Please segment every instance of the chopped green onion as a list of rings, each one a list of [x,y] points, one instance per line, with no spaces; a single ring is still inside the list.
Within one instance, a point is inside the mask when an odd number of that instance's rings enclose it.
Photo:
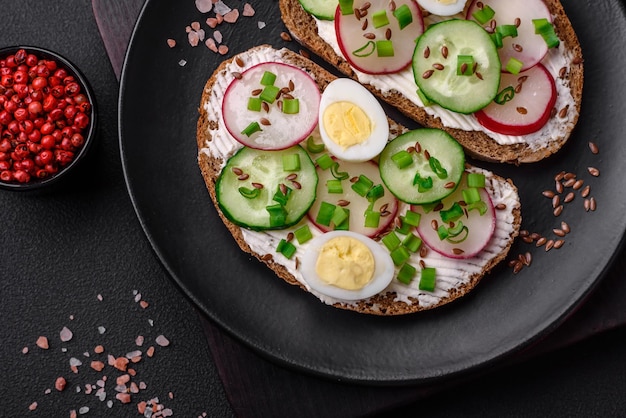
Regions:
[[[342,16],[343,15],[349,15],[354,13],[354,11],[353,0],[338,0]]]
[[[340,208],[346,213],[346,217],[344,221],[339,224],[335,224],[334,230],[339,230],[346,231],[350,229],[350,210],[346,208]]]
[[[353,55],[357,57],[367,57],[373,54],[376,49],[376,43],[371,40],[366,43],[366,44],[352,52]]]
[[[276,99],[280,91],[280,88],[276,86],[272,85],[269,85],[264,88],[259,97],[262,100],[268,103],[272,104]]]
[[[326,184],[327,190],[329,194],[341,194],[343,193],[343,189],[341,180],[332,179],[328,180],[327,180]]]
[[[513,57],[511,57],[508,61],[505,68],[508,72],[515,75],[519,74],[523,67],[523,62]]]
[[[486,179],[485,175],[482,173],[468,173],[467,178],[467,182],[469,187],[481,188],[485,188]]]
[[[444,225],[439,225],[437,231],[438,236],[441,241],[442,241],[448,238],[449,234],[449,232],[448,227],[447,227]]]
[[[440,161],[436,158],[431,156],[429,159],[429,165],[432,171],[436,174],[438,178],[442,179],[442,180],[447,178],[448,176],[447,170],[441,165]]]
[[[434,202],[426,204],[422,204],[421,206],[425,213],[430,213],[436,207],[439,205],[440,201],[436,201],[438,202]]]
[[[372,23],[374,27],[375,28],[379,28],[385,26],[389,24],[389,20],[385,9],[382,9],[377,11],[372,14]]]
[[[494,32],[490,34],[490,36],[495,45],[497,49],[499,49],[503,47],[503,42],[502,35],[498,32]]]
[[[290,242],[286,241],[285,239],[281,239],[276,249],[277,252],[283,254],[286,258],[290,259],[295,253],[296,249],[295,245]]]
[[[499,34],[503,37],[501,38],[510,37],[517,37],[518,33],[517,26],[512,24],[508,24],[510,25],[500,25],[496,27],[496,32],[501,33]]]
[[[405,213],[404,217],[404,221],[408,224],[414,227],[418,227],[420,223],[421,218],[421,214],[413,211],[409,210]]]
[[[275,82],[277,75],[269,71],[265,71],[261,79],[260,84],[264,86],[273,86]]]
[[[495,11],[488,5],[484,5],[483,9],[478,10],[472,14],[473,17],[482,25],[483,25],[489,21],[494,17],[495,13]]]
[[[352,184],[352,189],[358,194],[363,197],[365,197],[370,189],[373,185],[373,182],[368,178],[364,175],[360,175],[355,183]]]
[[[256,188],[251,189],[244,187],[239,187],[238,192],[244,197],[248,199],[253,199],[259,196],[261,190]]]
[[[413,226],[406,222],[404,216],[399,216],[400,221],[400,225],[396,227],[395,231],[396,231],[401,234],[405,235],[409,233],[413,227]]]
[[[396,165],[399,169],[402,169],[407,167],[413,163],[413,159],[410,153],[405,150],[402,150],[392,155],[391,159]]]
[[[330,226],[331,221],[336,208],[336,205],[323,201],[322,200],[316,219],[316,223],[326,226]]]
[[[407,248],[410,252],[414,253],[418,252],[422,244],[422,239],[412,233],[409,233],[404,239],[402,242],[402,245]]]
[[[395,232],[391,231],[390,233],[384,236],[381,240],[385,246],[389,251],[391,251],[398,247],[400,245],[401,241],[400,239]]]
[[[545,18],[541,19],[533,19],[532,21],[535,28],[535,33],[541,35],[549,48],[559,47],[560,41],[556,34],[553,24]]]
[[[295,230],[294,232],[294,236],[298,242],[299,244],[303,244],[312,239],[313,237],[312,233],[309,226],[306,224],[301,227]]]
[[[397,19],[399,26],[401,30],[407,26],[412,23],[413,19],[411,11],[407,4],[404,4],[396,8],[393,12],[394,17]]]
[[[478,201],[468,205],[467,208],[468,212],[472,210],[478,210],[480,215],[484,215],[487,211],[488,208],[486,202],[485,202],[481,200],[479,201]]]
[[[367,191],[366,196],[367,200],[372,203],[384,196],[384,188],[381,183],[377,185],[373,186]]]
[[[399,266],[406,262],[410,257],[410,253],[409,252],[405,247],[401,246],[395,248],[390,254],[393,261],[394,265]]]
[[[259,123],[255,121],[256,122],[251,122],[241,133],[249,137],[253,134],[262,130]]]
[[[469,234],[469,230],[467,226],[465,226],[460,220],[456,225],[448,229],[449,235],[447,241],[451,243],[456,244],[460,243],[466,240]]]
[[[299,112],[299,99],[295,98],[293,99],[284,99],[283,102],[282,108],[282,112],[286,114],[298,114]]]
[[[324,151],[325,147],[324,143],[315,143],[314,137],[311,134],[307,139],[306,143],[306,147],[308,151],[314,154],[316,154]]]
[[[342,225],[346,220],[349,216],[349,212],[343,208],[339,206],[336,206],[334,210],[333,215],[331,219],[331,222],[335,225]]]
[[[436,276],[436,269],[431,267],[427,267],[421,270],[421,276],[419,285],[419,289],[426,291],[432,291],[431,292],[435,290]]]
[[[435,103],[430,99],[423,93],[421,89],[417,89],[416,92],[420,100],[425,107],[431,106]]]
[[[248,101],[247,108],[247,109],[251,111],[260,112],[262,108],[262,100],[258,97],[250,97]]]
[[[337,171],[339,170],[339,164],[340,163],[336,162],[329,168],[331,169],[331,173],[335,179],[339,180],[343,180],[348,179],[350,173]]]
[[[284,194],[282,189],[279,184],[279,186],[277,186],[277,190],[272,199],[274,201],[284,206],[286,205],[290,195],[291,195],[292,189],[288,187],[283,185],[283,187],[285,191]]]
[[[433,181],[431,177],[428,177],[422,178],[418,171],[415,176],[413,181],[413,185],[417,185],[418,187],[418,192],[423,193],[428,190],[432,189],[433,185]]]
[[[407,285],[411,283],[417,271],[415,267],[407,263],[405,263],[399,270],[397,276],[397,280]]]
[[[513,86],[508,86],[498,93],[494,99],[495,104],[503,105],[514,98],[515,94],[515,90]]]
[[[377,41],[376,42],[376,49],[378,57],[393,57],[395,53],[394,52],[393,42],[390,40],[379,40]]]
[[[279,204],[274,204],[276,205],[271,205],[266,207],[270,217],[270,227],[274,228],[284,226],[286,221],[287,212],[283,205]]]
[[[469,205],[476,202],[481,201],[481,197],[478,188],[472,187],[465,189],[462,192],[464,201]]]
[[[323,170],[325,170],[331,167],[335,162],[330,155],[326,154],[324,154],[316,159],[316,162],[319,167]]]
[[[283,166],[283,170],[288,172],[295,171],[299,171],[301,167],[299,154],[295,153],[297,154],[289,154],[283,155],[282,160]]]
[[[370,228],[376,228],[379,226],[381,213],[376,211],[371,211],[369,210],[365,212],[365,219],[364,226]]]
[[[463,216],[464,214],[463,208],[459,204],[458,202],[455,202],[449,209],[440,211],[440,216],[443,222],[447,223],[454,222]]]
[[[457,55],[457,70],[456,74],[459,76],[469,76],[473,74],[474,64],[475,62],[473,56],[469,55]]]

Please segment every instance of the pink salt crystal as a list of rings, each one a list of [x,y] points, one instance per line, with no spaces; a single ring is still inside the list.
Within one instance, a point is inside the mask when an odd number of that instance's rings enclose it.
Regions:
[[[38,404],[37,402],[34,402],[29,405],[29,409],[30,411],[34,411],[37,408]]]
[[[220,45],[218,48],[218,52],[220,55],[224,55],[228,53],[229,48],[225,45]]]
[[[164,335],[160,335],[156,337],[156,340],[155,340],[158,345],[164,347],[168,346],[170,343],[170,342]]]
[[[168,40],[167,38],[167,43],[170,48],[174,48],[176,45],[176,41],[173,39],[169,38]]]
[[[100,302],[101,300],[102,302],[103,298],[101,294],[99,294],[98,293],[97,298]]]
[[[116,395],[116,399],[117,399],[124,404],[130,403],[131,399],[131,398],[130,394],[126,393],[117,393]]]
[[[155,349],[152,345],[151,347],[149,347],[147,351],[146,352],[146,353],[148,357],[152,357],[154,354]]]
[[[22,353],[24,354],[27,354],[29,350],[27,346],[26,346],[22,349]]]
[[[142,346],[144,342],[144,337],[140,335],[139,337],[138,335],[135,341],[135,344],[138,346]]]
[[[42,349],[48,349],[49,347],[48,339],[44,336],[41,336],[37,339],[36,344],[37,346]]]
[[[234,9],[230,11],[223,16],[225,22],[230,23],[234,23],[238,20],[239,16],[239,11],[238,9]]]
[[[243,12],[243,16],[248,17],[254,16],[255,12],[255,11],[252,6],[248,3],[245,3],[244,5]]]
[[[217,23],[220,24],[224,21],[224,18],[222,14],[218,13],[216,13],[216,15]]]
[[[60,331],[60,338],[62,342],[67,342],[71,340],[73,336],[73,334],[71,330],[66,327],[62,327],[64,328]]]
[[[62,377],[58,377],[55,382],[55,389],[58,391],[62,391],[64,390],[66,386],[66,382],[65,378],[61,376]]]
[[[196,7],[200,13],[207,13],[212,10],[213,4],[212,0],[195,0],[195,3]]]
[[[211,28],[215,28],[218,24],[218,22],[216,18],[215,17],[211,17],[206,20],[207,25]]]
[[[199,42],[199,38],[198,33],[194,31],[190,31],[189,33],[188,31],[188,40],[189,44],[193,47],[197,46]]]
[[[205,44],[209,50],[210,50],[217,53],[218,50],[214,39],[212,38],[208,38],[205,43]]]
[[[213,37],[218,44],[222,42],[223,38],[223,37],[222,33],[218,30],[217,30],[213,32]]]
[[[200,28],[200,23],[197,21],[195,21],[191,23],[191,27],[194,31],[198,31]]]

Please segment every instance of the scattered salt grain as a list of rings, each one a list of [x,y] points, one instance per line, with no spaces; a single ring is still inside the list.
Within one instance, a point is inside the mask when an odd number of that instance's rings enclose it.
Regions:
[[[85,406],[83,407],[81,407],[78,412],[82,415],[88,413],[89,411],[89,407]]]
[[[104,347],[101,345],[99,345],[95,347],[94,350],[95,353],[100,354],[104,352]]]
[[[187,61],[183,59],[181,59],[178,64],[180,65],[178,66],[182,66],[181,67],[186,65]]]
[[[148,308],[149,304],[147,301],[143,300],[142,299],[139,303],[141,308],[145,309]]]
[[[141,336],[137,336],[135,340],[135,344],[138,346],[142,346],[144,342],[144,337],[140,335]]]
[[[138,357],[141,357],[142,353],[140,350],[134,350],[136,351],[132,351],[126,354],[126,358],[131,359]]]
[[[48,349],[49,347],[48,339],[44,336],[41,336],[37,339],[36,344],[37,346],[42,349]]]
[[[83,355],[85,357],[90,357],[90,353],[88,352],[84,352]]]
[[[209,50],[213,51],[213,52],[217,53],[217,46],[215,40],[212,38],[208,38],[205,42],[205,44]]]
[[[170,342],[164,335],[160,335],[156,337],[156,340],[155,340],[158,345],[164,347],[169,346]]]
[[[215,3],[214,4],[214,10],[216,14],[224,15],[230,12],[232,9],[228,6],[221,0],[220,0]]]
[[[105,366],[105,365],[103,362],[99,361],[92,361],[90,365],[92,369],[93,369],[99,372],[103,370]]]
[[[22,350],[21,352],[24,354],[27,354],[29,350],[29,349],[26,345]]]
[[[29,405],[29,409],[30,411],[34,411],[37,408],[38,404],[37,402],[34,402]]]
[[[245,3],[244,5],[243,12],[243,16],[248,17],[254,16],[255,12],[254,8],[248,3]]]
[[[106,328],[102,326],[100,326],[98,327],[98,331],[100,334],[104,334],[106,332]]]
[[[213,29],[213,28],[217,27],[218,23],[218,22],[217,18],[213,17],[209,17],[211,18],[207,18],[206,22],[209,27]]]
[[[239,16],[239,10],[237,9],[232,9],[232,10],[225,14],[224,15],[224,20],[225,22],[233,24],[234,23],[238,20]]]
[[[60,338],[62,342],[66,342],[70,341],[73,337],[73,334],[72,332],[69,328],[65,327],[64,326],[60,332]]]
[[[148,319],[148,322],[150,326],[154,326],[154,321],[152,319]]]
[[[207,13],[212,10],[213,5],[213,1],[211,0],[195,0],[195,3],[196,7],[200,13]]]
[[[218,53],[221,55],[226,55],[228,52],[229,48],[225,45],[220,45],[218,48]]]
[[[170,38],[168,40],[167,38],[167,43],[170,48],[174,48],[176,45],[176,41],[174,39]]]
[[[51,389],[49,388],[48,388],[44,391],[44,395],[45,393],[46,395],[51,393]]]
[[[130,394],[126,393],[120,393],[116,394],[116,399],[118,399],[121,403],[126,404],[131,402],[131,398]]]
[[[222,33],[218,30],[217,30],[213,32],[213,37],[217,43],[221,43],[223,39],[223,37]]]
[[[112,400],[108,400],[107,402],[107,406],[108,408],[112,408],[113,404],[113,401]]]
[[[259,21],[257,24],[258,28],[261,29],[265,28],[266,27],[266,23],[263,21]]]
[[[58,391],[62,391],[65,389],[66,385],[66,379],[63,377],[61,376],[57,378],[55,382],[55,389]]]
[[[98,293],[97,298],[99,301],[103,301],[103,298],[101,294],[99,294]]]
[[[83,364],[82,361],[74,357],[71,357],[69,361],[70,366],[77,367],[82,365]]]

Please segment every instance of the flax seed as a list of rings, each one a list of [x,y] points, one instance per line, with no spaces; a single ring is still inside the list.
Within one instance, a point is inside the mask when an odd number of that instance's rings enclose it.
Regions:
[[[281,39],[286,42],[290,42],[292,39],[290,35],[286,32],[281,32],[280,35]]]
[[[430,48],[428,47],[427,46],[424,50],[423,55],[425,59],[428,59],[430,55]]]
[[[368,22],[369,22],[366,18],[365,21],[364,19],[361,27],[362,31],[365,31],[366,30],[368,26]]]
[[[576,179],[572,178],[568,180],[566,180],[563,182],[563,186],[567,188],[574,187],[572,186],[576,183]]]
[[[590,210],[590,200],[586,198],[583,203],[584,210],[587,212]]]
[[[364,6],[361,6],[361,10],[363,11],[367,10],[371,7],[371,3],[369,2],[367,2],[362,5]]]
[[[540,247],[547,243],[548,241],[549,240],[545,237],[540,237],[536,242],[536,247]]]
[[[368,32],[366,33],[364,33],[363,36],[364,37],[371,40],[376,38],[376,35],[374,33]]]
[[[567,115],[569,109],[569,105],[567,105],[561,109],[558,114],[559,118],[565,118]]]
[[[444,45],[441,49],[441,53],[444,59],[447,59],[449,51],[448,52],[448,47]]]
[[[527,230],[522,230],[519,232],[519,236],[522,237],[526,237],[530,235],[530,232]]]
[[[531,239],[534,240],[538,240],[542,238],[542,236],[540,234],[536,233],[532,233],[530,236]]]
[[[561,224],[561,229],[567,234],[569,234],[571,231],[570,226],[564,221],[562,221]]]
[[[391,0],[393,1],[390,1],[389,6],[390,11],[394,12],[396,9],[396,5],[395,1]]]
[[[261,118],[260,121],[261,125],[268,126],[272,125],[271,124],[271,122],[266,118]]]
[[[433,211],[438,212],[442,210],[443,210],[444,206],[443,203],[439,202],[441,203],[439,203],[434,207]]]
[[[555,195],[552,199],[552,205],[553,209],[556,209],[561,204],[560,197],[559,195]]]
[[[310,59],[310,55],[308,51],[301,49],[299,51],[300,55],[308,59],[309,57]]]
[[[524,262],[525,265],[529,267],[531,265],[532,261],[532,255],[530,252],[526,252],[524,256],[525,261]]]
[[[285,179],[289,181],[295,180],[296,179],[298,175],[296,173],[292,173],[288,175]]]
[[[500,203],[495,206],[496,211],[497,210],[505,210],[507,208],[506,204],[502,203]]]
[[[530,244],[534,241],[533,240],[531,237],[527,236],[523,237],[522,238],[522,239],[525,243]]]
[[[291,242],[294,238],[294,234],[293,232],[289,232],[286,238],[287,243],[288,242]]]
[[[420,260],[419,263],[420,267],[422,270],[426,268],[426,264],[425,264],[424,260]]]
[[[252,187],[256,188],[254,189],[259,189],[259,190],[264,188],[263,184],[257,182],[253,182],[252,184],[251,182]]]
[[[561,181],[565,177],[566,173],[565,171],[562,171],[558,173],[554,178],[555,181]]]
[[[422,246],[419,251],[420,257],[426,257],[428,254],[428,247],[424,246]]]
[[[588,167],[587,169],[589,173],[590,174],[595,177],[598,177],[600,175],[600,171],[597,168],[593,167]]]
[[[245,173],[243,174],[242,174],[238,176],[238,180],[243,181],[248,179],[249,178],[249,174]]]
[[[599,153],[599,149],[596,143],[592,142],[589,142],[589,148],[594,155]]]
[[[240,80],[242,77],[241,73],[239,72],[232,72],[233,77],[238,80]]]
[[[263,101],[262,103],[262,107],[265,112],[268,113],[270,109],[269,106],[269,104],[267,102]]]
[[[542,192],[542,195],[548,198],[552,199],[555,195],[556,194],[552,191],[550,190],[546,190]]]
[[[575,173],[569,172],[568,172],[564,174],[563,178],[564,180],[568,180],[575,179],[577,177]]]
[[[519,261],[519,259],[513,259],[509,261],[508,264],[509,267],[514,267]]]
[[[271,261],[273,258],[272,254],[268,253],[264,255],[263,254],[262,259],[264,261]]]
[[[575,196],[575,193],[571,192],[567,194],[564,199],[564,203],[569,203],[574,200]]]
[[[483,80],[483,77],[481,73],[479,72],[475,72],[476,75],[478,79]]]
[[[467,71],[467,67],[468,67],[466,63],[463,63],[460,68],[461,74],[463,74]]]
[[[565,231],[561,229],[556,228],[552,230],[554,231],[553,232],[556,236],[560,237],[564,237],[566,234],[566,232]]]
[[[244,66],[244,62],[243,61],[240,57],[236,57],[235,60],[236,64],[240,67],[243,67]]]
[[[300,190],[302,187],[301,183],[300,183],[297,181],[293,181],[291,182],[294,188],[298,190]]]
[[[444,69],[446,67],[442,64],[440,63],[436,63],[432,65],[434,69],[439,70],[440,70],[440,71]],[[462,71],[463,73],[463,70]]]
[[[516,263],[513,268],[513,273],[515,274],[519,273],[522,269],[524,264],[518,261]]]
[[[517,52],[521,52],[523,51],[523,47],[521,45],[517,44],[513,44],[512,46],[515,51]]]
[[[579,179],[572,185],[572,188],[575,190],[579,190],[583,185],[585,180]]]
[[[584,187],[581,192],[581,196],[584,198],[588,197],[588,196],[590,193],[590,186],[588,185]]]
[[[253,91],[252,89],[251,95],[253,96],[257,96],[261,94],[262,93],[262,89],[254,89]]]
[[[434,230],[438,230],[439,225],[438,224],[437,220],[432,220],[431,223],[431,228]]]
[[[546,252],[551,250],[554,246],[555,242],[554,240],[549,240],[546,242],[545,249]]]
[[[343,200],[339,200],[337,203],[338,206],[345,207],[349,205],[350,203],[349,201],[345,200],[341,199]]]
[[[454,182],[447,182],[444,186],[444,188],[449,189],[451,189],[455,187],[456,185],[456,183]]]
[[[388,28],[385,32],[385,38],[386,40],[390,40],[392,36],[392,34],[391,29]]]
[[[555,188],[557,193],[563,193],[564,189],[564,188],[563,184],[560,181],[556,181],[555,184]]]
[[[280,183],[279,188],[282,194],[285,195],[287,194],[287,187],[284,183]]]
[[[424,150],[424,155],[427,160],[431,159],[430,158],[430,154],[428,150]]]
[[[562,67],[559,71],[559,76],[560,78],[564,78],[567,72],[567,68],[566,67]]]
[[[243,170],[237,167],[233,167],[232,170],[233,173],[238,176],[242,174],[243,174]]]
[[[591,197],[590,200],[590,209],[591,211],[595,211],[597,207],[596,199],[593,197]]]
[[[460,255],[464,253],[464,250],[463,250],[459,248],[455,248],[452,250],[455,255]]]
[[[521,20],[518,16],[517,18],[515,18],[514,22],[515,26],[519,28],[521,24]]]
[[[564,245],[565,241],[561,239],[554,241],[554,247],[555,249],[559,249]]]
[[[556,217],[560,216],[563,211],[564,208],[563,205],[559,205],[561,206],[556,207],[553,212],[553,215]]]
[[[427,70],[422,74],[422,78],[427,79],[431,77],[434,73],[434,70]]]

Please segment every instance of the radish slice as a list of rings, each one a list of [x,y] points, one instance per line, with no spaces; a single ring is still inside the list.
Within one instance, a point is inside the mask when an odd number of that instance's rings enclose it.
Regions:
[[[350,179],[362,175],[366,176],[376,185],[383,184],[377,163],[371,161],[358,163],[335,160],[339,164],[338,172],[347,173],[348,177],[341,181],[343,193],[328,193],[327,180],[336,180],[330,169],[317,168],[318,178],[317,195],[316,199],[308,213],[309,218],[321,231],[326,232],[334,230],[334,224],[324,225],[317,222],[317,217],[323,202],[329,203],[349,210],[349,230],[370,237],[375,237],[388,228],[394,219],[398,208],[398,201],[385,187],[383,196],[375,201],[374,210],[381,213],[380,221],[377,227],[373,228],[365,226],[365,213],[369,206],[368,200],[357,193],[352,189]]]
[[[399,72],[410,65],[416,40],[424,31],[424,25],[422,15],[418,5],[414,0],[395,0],[395,7],[390,7],[389,0],[355,0],[350,14],[343,14],[339,6],[335,16],[335,29],[340,50],[343,55],[354,68],[362,72],[370,74],[385,74]]]
[[[460,259],[471,258],[480,252],[489,242],[495,230],[496,222],[495,210],[489,194],[483,187],[479,189],[481,200],[486,203],[487,211],[481,216],[478,210],[464,210],[465,214],[454,224],[458,226],[461,221],[467,229],[467,238],[461,242],[457,243],[440,239],[435,226],[445,225],[441,217],[442,211],[432,210],[427,213],[422,206],[412,206],[412,210],[421,214],[421,219],[417,231],[424,243],[433,250],[449,258]],[[464,201],[463,190],[467,188],[467,173],[465,173],[461,182],[454,193],[442,200],[444,210],[450,209],[454,203]]]
[[[515,25],[518,18],[519,24],[517,29],[518,37],[503,37],[503,47],[499,49],[499,53],[503,70],[511,58],[515,58],[523,63],[521,71],[528,69],[540,62],[544,57],[548,50],[547,44],[540,34],[535,34],[535,28],[532,20],[545,18],[552,23],[552,18],[548,8],[542,0],[529,0],[513,2],[509,0],[474,0],[469,8],[466,16],[468,20],[476,20],[472,15],[482,7],[489,6],[496,12],[492,19],[482,25],[493,33],[492,24],[499,26],[504,25]]]
[[[229,85],[224,95],[222,110],[225,127],[237,141],[252,148],[266,150],[279,150],[288,148],[299,143],[306,138],[316,127],[321,95],[316,83],[307,73],[296,67],[281,63],[270,62],[259,64],[245,71]],[[257,100],[265,97],[261,91],[266,88],[261,82],[266,71],[276,76],[273,85],[279,89],[288,89],[274,100]],[[289,114],[284,105],[289,96],[298,101],[299,111]],[[251,99],[256,103],[249,105]]]
[[[498,97],[505,101],[505,96],[509,95],[512,99],[502,104],[492,103],[474,114],[479,123],[486,128],[497,133],[508,135],[526,135],[537,131],[543,127],[550,118],[552,110],[556,102],[557,94],[554,80],[546,68],[541,63],[526,71],[517,75],[509,74],[502,74]]]

